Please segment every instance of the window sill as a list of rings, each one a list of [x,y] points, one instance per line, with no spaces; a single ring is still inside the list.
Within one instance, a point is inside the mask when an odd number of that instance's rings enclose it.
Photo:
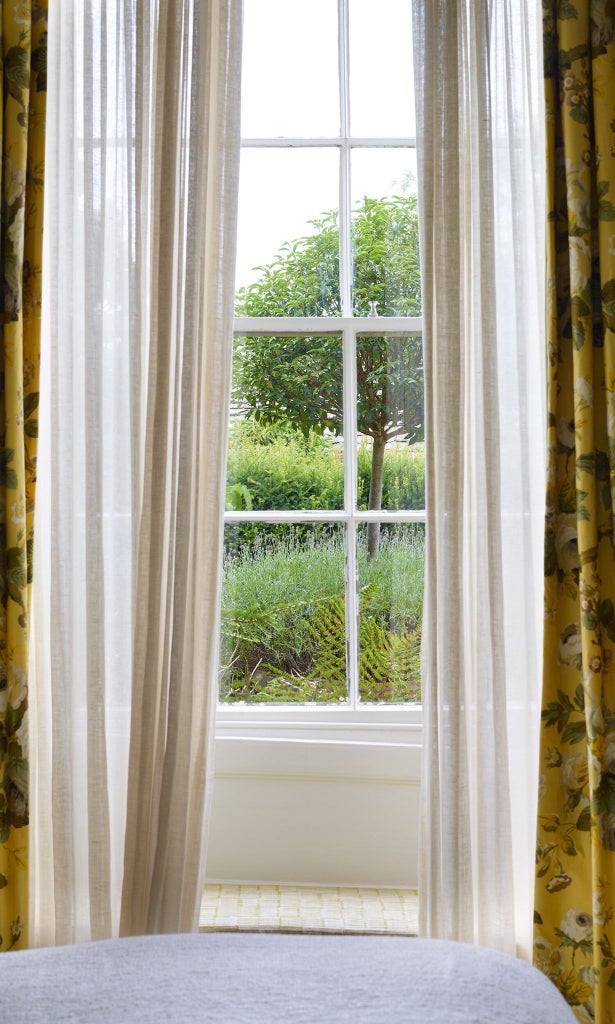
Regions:
[[[218,707],[215,736],[219,739],[265,739],[291,741],[366,743],[420,746],[422,739],[422,705],[380,705],[356,708],[333,706],[303,705],[291,706],[285,705],[269,706],[238,705]]]

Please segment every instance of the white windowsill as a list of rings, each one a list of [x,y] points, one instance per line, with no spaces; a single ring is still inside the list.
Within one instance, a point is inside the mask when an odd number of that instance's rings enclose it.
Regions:
[[[422,705],[396,705],[352,708],[335,706],[301,705],[260,706],[237,704],[232,706],[220,705],[217,711],[216,737],[220,739],[264,739],[324,742],[369,743],[420,746],[422,738]]]

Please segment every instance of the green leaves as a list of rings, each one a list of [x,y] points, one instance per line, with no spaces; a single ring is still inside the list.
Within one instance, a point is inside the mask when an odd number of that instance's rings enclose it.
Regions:
[[[10,489],[16,489],[18,485],[18,481],[16,472],[10,465],[14,458],[14,449],[8,448],[4,448],[0,450],[0,485]]]
[[[306,338],[244,338],[236,343],[233,379],[233,398],[240,408],[263,423],[287,422],[307,435],[311,432],[341,434],[343,425],[341,341],[333,320],[323,323],[332,333]],[[421,311],[417,200],[412,195],[375,199],[364,197],[353,216],[354,264],[354,306],[356,313],[368,313],[370,302],[378,302],[378,315],[416,315]],[[259,281],[239,291],[236,312],[242,316],[320,315],[337,316],[340,311],[337,213],[329,211],[314,221],[315,233],[282,247],[267,266],[260,268]],[[419,441],[423,436],[423,385],[422,344],[418,338],[391,339],[380,336],[359,339],[357,361],[359,430],[370,436],[392,438],[403,434]]]
[[[6,556],[6,569],[7,577],[12,584],[17,588],[24,588],[26,585],[26,553],[24,547],[15,546],[7,549]]]
[[[24,399],[24,405],[23,410],[24,420],[28,420],[38,408],[39,404],[39,392],[31,392],[26,395]]]
[[[615,279],[609,279],[604,284],[601,291],[602,309],[603,322],[605,327],[612,331],[615,331]]]
[[[610,190],[610,184],[608,181],[599,181],[597,185],[598,201],[598,219],[602,221],[611,221],[615,220],[615,208],[612,203],[604,198]]]
[[[584,698],[578,687],[575,693],[574,706],[566,693],[561,690],[557,691],[557,700],[549,702],[543,710],[541,716],[546,727],[556,727],[561,736],[563,741],[573,744],[586,739],[586,725],[583,713],[584,703]],[[580,714],[580,720],[570,721],[572,714]]]
[[[586,725],[584,721],[579,722],[571,722],[566,725],[562,731],[562,741],[572,744],[578,743],[584,741],[587,735]]]
[[[27,105],[22,92],[28,92],[29,87],[30,67],[30,60],[29,53],[20,46],[13,46],[6,53],[4,57],[4,74],[9,93],[25,111]]]
[[[39,402],[39,392],[34,392],[26,395],[24,399],[24,407],[23,411],[24,419],[24,431],[27,436],[33,438],[38,438],[38,420],[31,417],[38,408]]]
[[[582,124],[587,124],[589,121],[589,114],[586,110],[581,107],[571,107],[569,110],[569,116],[574,120]]]
[[[252,501],[249,489],[244,485],[237,483],[233,485],[228,485],[226,489],[225,508],[226,511],[239,511],[252,509]]]
[[[38,92],[47,92],[47,45],[45,36],[45,43],[32,51],[31,60],[32,70],[36,72],[36,88]]]
[[[226,559],[222,596],[222,697],[231,700],[337,700],[346,696],[346,672],[344,590],[344,541],[340,531],[307,535],[295,533],[280,541],[269,538]],[[423,543],[412,530],[383,536],[377,556],[368,560],[365,539],[359,543],[359,573],[361,581],[360,676],[363,696],[367,699],[417,700],[420,684],[419,659],[424,553]]]

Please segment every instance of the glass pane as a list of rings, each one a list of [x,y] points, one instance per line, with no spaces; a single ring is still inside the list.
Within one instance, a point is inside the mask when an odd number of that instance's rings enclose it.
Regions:
[[[324,308],[329,315],[339,312],[338,255],[338,149],[243,149],[241,157],[236,284],[238,289],[236,311],[241,315],[320,315]]]
[[[417,702],[421,700],[420,661],[420,648],[424,579],[424,526],[416,524],[370,524],[360,526],[358,537],[358,554],[360,597],[359,630],[359,691],[361,700],[368,702]]]
[[[376,6],[372,0],[349,0],[351,125],[353,136],[374,137],[415,137],[415,120],[412,45],[412,8],[408,0],[380,0]]]
[[[383,316],[418,316],[421,312],[418,215],[416,189],[416,151],[412,149],[368,149],[353,150],[351,167],[352,183],[354,277],[353,307],[356,315],[368,315],[371,303],[376,302],[376,314]]]
[[[224,702],[338,702],[347,700],[345,638],[344,555],[344,528],[328,524],[264,525],[252,523],[226,525],[222,596],[220,699]]]
[[[287,0],[244,0],[244,29],[242,87],[242,134],[244,138],[279,137],[330,137],[339,135],[338,65],[337,42],[337,4],[331,0],[312,0],[308,3],[298,3]]]
[[[422,339],[416,335],[384,336],[359,336],[357,340],[357,421],[359,433],[357,502],[359,510],[412,510],[425,508],[424,425],[424,392]]]
[[[234,344],[232,399],[227,470],[227,510],[232,511],[294,511],[343,509],[344,503],[342,376],[342,342],[339,335],[317,337],[236,337]]]

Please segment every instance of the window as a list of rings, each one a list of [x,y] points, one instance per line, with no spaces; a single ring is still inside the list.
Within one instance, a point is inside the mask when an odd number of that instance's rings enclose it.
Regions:
[[[360,710],[420,701],[419,656],[422,603],[424,522],[423,391],[412,68],[411,9],[406,0],[380,0],[376,18],[370,0],[314,0],[300,5],[281,0],[245,0],[241,175],[233,387],[229,448],[222,619],[220,698],[225,707],[260,704]]]

